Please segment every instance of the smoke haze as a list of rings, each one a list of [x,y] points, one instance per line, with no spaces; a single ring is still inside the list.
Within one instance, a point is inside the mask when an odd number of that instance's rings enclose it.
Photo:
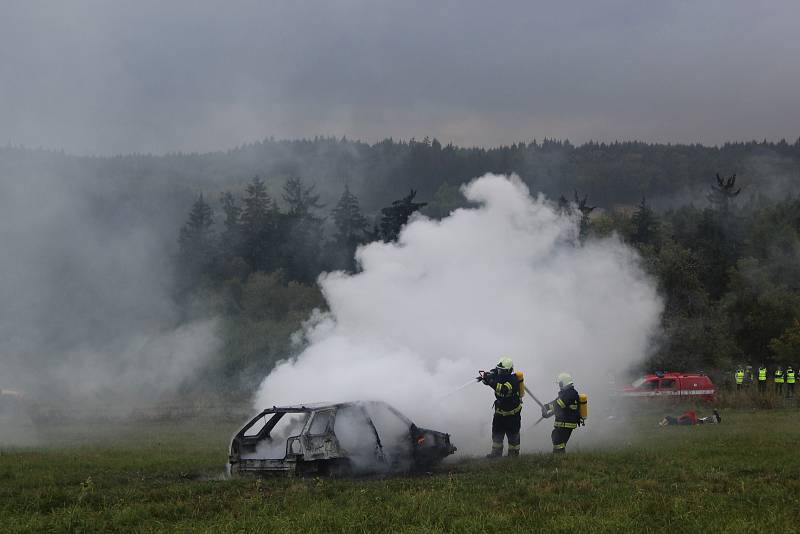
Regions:
[[[461,188],[474,207],[457,210],[440,222],[418,216],[404,228],[398,243],[370,243],[356,253],[363,271],[357,274],[330,273],[319,280],[331,311],[311,318],[304,333],[308,345],[297,358],[281,363],[264,379],[256,398],[257,407],[306,402],[375,399],[390,402],[422,426],[451,432],[460,451],[472,453],[488,450],[493,393],[481,385],[448,394],[482,369],[492,368],[502,354],[514,358],[516,369],[525,372],[527,386],[545,402],[556,396],[555,375],[562,370],[573,373],[578,390],[588,393],[595,414],[607,398],[607,371],[620,372],[646,357],[650,337],[657,327],[662,305],[650,280],[639,270],[636,253],[615,238],[578,244],[578,220],[560,213],[543,197],[533,198],[517,176],[486,175]],[[523,429],[538,418],[539,408],[527,400],[523,415]],[[541,430],[536,440],[523,436],[523,449],[541,448],[548,441]]]
[[[7,158],[0,169],[0,242],[4,246],[0,261],[0,387],[22,391],[28,401],[60,405],[67,400],[99,406],[104,414],[131,409],[142,402],[154,402],[175,392],[217,349],[214,320],[177,309],[171,296],[173,257],[177,233],[189,195],[170,196],[168,185],[159,196],[150,193],[146,183],[112,176],[96,178],[73,174],[67,160],[56,156],[40,158],[46,163],[32,166]]]

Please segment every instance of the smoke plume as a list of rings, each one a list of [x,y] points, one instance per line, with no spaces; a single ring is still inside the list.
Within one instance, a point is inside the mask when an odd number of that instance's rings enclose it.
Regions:
[[[370,243],[356,252],[362,271],[353,275],[337,272],[321,276],[320,282],[331,311],[311,317],[303,334],[307,345],[296,358],[282,362],[264,380],[255,399],[258,407],[295,403],[365,399],[384,400],[396,406],[419,425],[450,432],[460,451],[471,453],[488,450],[493,396],[489,389],[478,384],[453,392],[482,369],[492,368],[501,356],[512,356],[517,370],[524,371],[528,387],[545,403],[556,395],[555,377],[560,370],[572,373],[578,390],[587,393],[596,418],[608,396],[607,372],[622,372],[645,357],[663,307],[653,285],[638,266],[636,253],[616,238],[580,243],[577,219],[561,213],[543,197],[534,198],[519,178],[488,174],[461,188],[472,207],[457,210],[439,222],[418,215],[405,227],[397,243]],[[523,431],[523,450],[545,447],[548,425],[542,424],[533,432]],[[539,418],[539,407],[526,398],[523,413],[523,430]]]

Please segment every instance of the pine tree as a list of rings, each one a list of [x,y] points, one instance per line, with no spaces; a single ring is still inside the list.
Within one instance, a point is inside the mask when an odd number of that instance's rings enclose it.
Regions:
[[[277,245],[277,215],[273,201],[267,192],[263,181],[256,175],[247,187],[243,201],[244,205],[241,216],[244,252],[243,256],[253,270],[272,270],[275,266],[277,255],[275,249]]]
[[[342,243],[360,242],[367,227],[367,221],[360,209],[359,202],[356,196],[354,196],[347,185],[336,206],[332,211],[333,219],[337,229],[336,240]]]
[[[202,192],[193,204],[189,214],[189,219],[180,230],[179,241],[181,252],[187,254],[191,253],[201,247],[209,246],[211,242],[212,227],[214,222],[212,208],[205,202]]]
[[[311,215],[311,210],[324,208],[324,205],[319,202],[319,194],[315,193],[316,186],[313,184],[306,188],[300,178],[289,178],[285,184],[283,190],[283,198],[287,205],[289,216],[304,217]]]
[[[244,204],[244,208],[242,212],[242,222],[246,232],[251,234],[260,232],[266,224],[269,217],[274,208],[273,200],[266,190],[266,187],[261,177],[255,176],[246,188],[245,196],[243,200]]]
[[[242,210],[232,193],[229,190],[220,195],[220,201],[225,218],[223,222],[224,228],[221,237],[221,248],[225,251],[226,255],[232,256],[238,254],[240,250],[242,237]]]
[[[223,229],[219,237],[219,273],[221,280],[238,279],[244,279],[250,270],[246,261],[243,257],[245,253],[244,248],[245,240],[244,229],[242,221],[242,209],[234,196],[229,190],[220,195],[220,202],[224,216]]]
[[[332,268],[346,270],[352,272],[356,270],[355,253],[357,247],[368,240],[367,229],[368,223],[361,211],[357,197],[345,185],[345,189],[332,213],[333,220],[336,227],[336,233],[333,242],[329,243],[327,254]]]
[[[185,291],[199,283],[201,279],[210,275],[214,260],[215,251],[213,237],[213,227],[214,221],[212,208],[205,202],[202,192],[193,204],[187,221],[180,230],[179,237],[179,254],[178,261],[179,277],[181,281],[181,291]]]
[[[319,201],[319,196],[315,191],[315,185],[306,187],[300,178],[290,178],[283,187],[283,198],[287,205],[287,213],[279,218],[280,222],[279,233],[281,241],[279,265],[285,270],[288,281],[298,281],[304,283],[312,283],[316,278],[321,270],[322,220],[314,214],[314,210],[320,209],[323,205]]]
[[[653,211],[647,203],[644,196],[637,210],[632,216],[633,232],[631,236],[631,240],[634,244],[645,245],[657,245],[658,221]]]

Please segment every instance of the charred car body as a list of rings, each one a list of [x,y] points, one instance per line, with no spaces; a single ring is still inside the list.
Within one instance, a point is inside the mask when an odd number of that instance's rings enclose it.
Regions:
[[[448,434],[418,427],[401,413],[385,402],[354,402],[274,407],[263,411],[247,423],[233,438],[229,453],[229,465],[232,474],[351,474],[406,471],[428,468],[456,451]]]

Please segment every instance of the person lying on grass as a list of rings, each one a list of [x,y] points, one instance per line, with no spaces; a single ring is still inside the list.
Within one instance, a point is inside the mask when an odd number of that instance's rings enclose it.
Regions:
[[[716,409],[712,411],[712,415],[700,418],[698,418],[694,410],[687,411],[677,417],[667,415],[659,422],[659,426],[684,425],[709,424],[717,424],[721,423],[721,417]]]

